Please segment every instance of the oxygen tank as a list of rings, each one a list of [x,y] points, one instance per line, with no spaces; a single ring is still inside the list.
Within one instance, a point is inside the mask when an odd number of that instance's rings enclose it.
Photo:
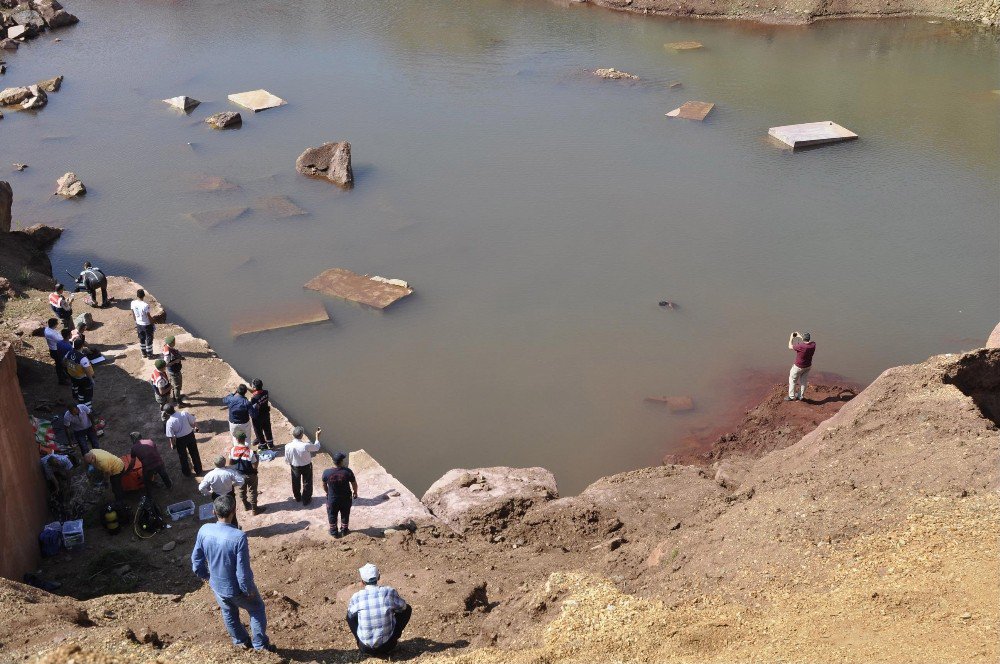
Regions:
[[[120,530],[120,526],[117,512],[113,506],[110,505],[106,507],[102,520],[104,527],[109,534],[117,534]]]

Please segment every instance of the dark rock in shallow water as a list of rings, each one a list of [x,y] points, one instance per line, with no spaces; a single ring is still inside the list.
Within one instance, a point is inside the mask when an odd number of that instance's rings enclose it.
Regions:
[[[214,127],[220,129],[226,128],[242,124],[242,118],[239,112],[222,112],[211,115],[204,121]]]
[[[348,141],[326,143],[321,146],[305,150],[298,158],[296,162],[296,170],[301,174],[326,179],[343,187],[352,187],[354,182],[351,161],[351,147]]]

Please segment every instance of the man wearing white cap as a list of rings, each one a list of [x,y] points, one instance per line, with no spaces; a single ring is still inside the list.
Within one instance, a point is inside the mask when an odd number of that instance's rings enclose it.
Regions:
[[[387,654],[394,649],[411,617],[412,609],[392,587],[378,585],[379,571],[375,565],[368,563],[358,570],[365,587],[353,595],[348,606],[347,621],[362,653],[379,656]]]

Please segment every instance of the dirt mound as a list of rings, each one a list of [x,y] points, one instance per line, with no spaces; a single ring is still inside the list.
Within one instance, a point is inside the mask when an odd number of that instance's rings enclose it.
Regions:
[[[810,388],[808,398],[802,401],[786,402],[787,389],[782,386],[775,386],[761,403],[749,412],[733,431],[714,440],[709,451],[700,456],[700,460],[708,463],[734,456],[745,456],[757,458],[775,450],[786,448],[799,440],[837,412],[857,394],[854,388],[840,385],[817,385]]]

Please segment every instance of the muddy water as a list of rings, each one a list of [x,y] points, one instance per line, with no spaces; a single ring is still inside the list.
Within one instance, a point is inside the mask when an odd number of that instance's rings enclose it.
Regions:
[[[548,466],[568,494],[609,472],[655,463],[681,436],[716,422],[742,369],[786,367],[788,331],[809,328],[818,340],[817,368],[868,381],[887,367],[975,344],[998,318],[998,133],[1000,110],[997,37],[975,28],[919,20],[825,23],[804,29],[650,19],[537,1],[244,2],[105,2],[76,7],[82,24],[8,55],[7,86],[62,73],[67,82],[37,117],[10,111],[0,125],[2,162],[29,162],[29,171],[12,174],[19,220],[63,223],[68,230],[52,256],[57,272],[88,259],[147,284],[182,323],[204,336],[245,375],[262,376],[285,411],[304,424],[324,426],[335,448],[365,447],[418,492],[450,467],[500,464]],[[326,299],[334,323],[232,341],[229,321],[277,302],[313,297],[300,286],[333,265],[406,279],[418,293],[385,314]],[[358,186],[349,194],[294,174],[294,159],[304,147],[339,138],[353,142]],[[776,149],[763,138],[769,125],[832,119],[861,134],[858,142],[793,155]],[[229,107],[226,94],[263,87],[289,100],[287,107],[247,116],[240,131],[212,131],[201,120]],[[287,195],[310,214],[283,220],[253,209],[235,221],[205,231],[185,214],[254,203],[271,195]],[[66,170],[75,170],[92,192],[82,202],[52,199],[53,182]],[[664,118],[664,113],[690,98],[718,104],[704,124]],[[648,395],[692,395],[697,411],[676,416],[642,400]],[[610,66],[638,74],[638,84],[595,81],[583,70]],[[173,112],[158,100],[183,93],[205,101],[190,117]],[[673,54],[662,44],[691,38],[706,44],[701,51]],[[239,188],[200,192],[201,176],[222,176]],[[656,306],[664,298],[681,304],[672,312]]]

